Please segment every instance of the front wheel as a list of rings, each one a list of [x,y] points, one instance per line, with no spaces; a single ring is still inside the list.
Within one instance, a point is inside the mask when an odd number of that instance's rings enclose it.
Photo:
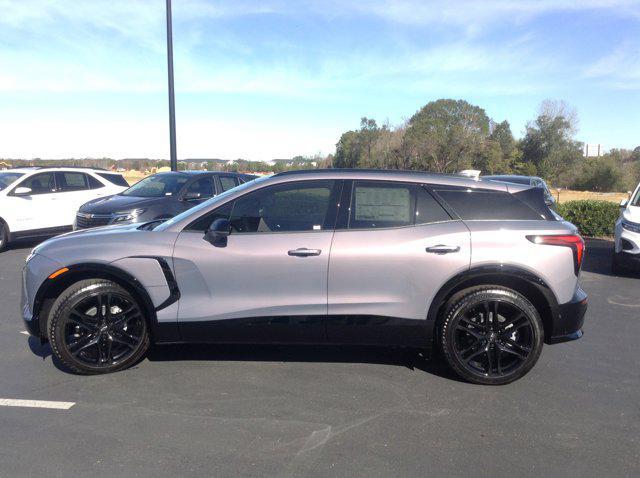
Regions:
[[[99,374],[113,372],[124,369],[134,364],[143,357],[149,345],[149,336],[143,310],[134,298],[124,289],[115,283],[107,280],[84,280],[72,285],[60,295],[53,305],[49,316],[48,331],[52,350],[56,357],[72,371],[81,374]]]
[[[472,383],[492,385],[500,385],[510,383],[524,376],[535,364],[540,356],[544,340],[544,333],[541,319],[535,307],[523,296],[512,290],[497,286],[473,288],[457,293],[450,299],[445,307],[444,321],[440,333],[440,341],[446,360],[454,371],[462,378]]]

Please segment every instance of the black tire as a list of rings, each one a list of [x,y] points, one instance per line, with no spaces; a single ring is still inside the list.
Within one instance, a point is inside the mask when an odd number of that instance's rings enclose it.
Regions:
[[[54,302],[48,320],[48,333],[52,351],[59,360],[73,372],[86,375],[109,373],[125,369],[138,362],[145,354],[149,346],[149,337],[147,324],[142,307],[138,303],[128,292],[117,284],[108,280],[96,279],[77,282],[65,290]]]
[[[1,252],[6,249],[7,246],[9,241],[9,231],[7,226],[1,219],[0,222],[0,252]]]
[[[515,291],[499,286],[481,286],[467,289],[456,294],[446,303],[442,325],[439,331],[441,349],[449,365],[461,378],[472,383],[490,385],[501,385],[513,382],[528,373],[537,361],[541,353],[544,341],[544,330],[539,313],[529,300]]]

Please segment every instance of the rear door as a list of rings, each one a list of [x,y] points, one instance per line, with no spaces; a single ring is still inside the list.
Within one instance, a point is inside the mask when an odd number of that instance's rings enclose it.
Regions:
[[[287,341],[316,342],[325,339],[324,319],[327,313],[327,272],[338,199],[339,180],[313,180],[293,182],[261,188],[223,205],[186,228],[179,236],[175,245],[174,264],[181,295],[179,315],[180,328],[183,338],[235,342]],[[203,239],[204,233],[213,221],[219,218],[228,218],[233,226],[225,247],[216,247]]]
[[[57,186],[57,202],[59,209],[59,219],[62,225],[72,225],[75,219],[76,213],[81,206],[90,200],[102,196],[98,189],[90,189],[88,176],[84,172],[70,171],[60,171],[55,173]]]
[[[354,181],[345,191],[341,203],[350,205],[348,209],[342,208],[332,245],[329,268],[327,336],[331,342],[396,343],[406,345],[424,345],[428,331],[425,323],[430,303],[441,286],[456,273],[468,269],[470,261],[470,233],[462,221],[453,219],[421,184],[380,181]]]

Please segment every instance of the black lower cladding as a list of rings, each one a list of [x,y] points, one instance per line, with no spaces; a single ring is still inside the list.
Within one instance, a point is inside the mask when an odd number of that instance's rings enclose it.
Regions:
[[[428,347],[427,321],[375,316],[348,316],[295,316],[261,317],[238,319],[224,319],[212,321],[196,321],[180,323],[179,327],[182,340],[186,342],[237,343],[316,343],[382,345],[417,347]]]
[[[558,305],[554,315],[553,325],[550,337],[547,337],[546,342],[551,344],[569,341],[579,339],[582,335],[582,329],[585,315],[588,305],[588,299],[587,294],[579,287],[571,301]]]
[[[47,228],[30,230],[22,231],[10,232],[10,239],[11,241],[23,239],[36,238],[42,238],[49,237],[73,231],[73,227],[70,225],[66,226]]]

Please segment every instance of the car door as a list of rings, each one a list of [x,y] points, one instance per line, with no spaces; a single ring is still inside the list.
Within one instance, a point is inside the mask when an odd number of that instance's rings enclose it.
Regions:
[[[356,181],[345,187],[341,203],[351,205],[348,209],[342,207],[332,245],[329,268],[327,337],[331,342],[384,343],[396,343],[406,345],[425,345],[428,329],[425,324],[430,303],[441,286],[458,272],[468,269],[470,262],[470,233],[462,221],[453,219],[423,185],[383,181]]]
[[[56,191],[55,176],[53,172],[43,172],[28,177],[23,180],[12,185],[12,191],[6,196],[7,214],[15,218],[10,225],[12,233],[57,227],[62,225],[59,219],[60,214],[57,203],[58,195]],[[31,190],[30,194],[17,196],[14,192],[17,188],[27,188]]]
[[[91,200],[101,196],[100,190],[90,189],[89,178],[85,173],[73,171],[59,171],[55,173],[56,175],[56,181],[58,194],[57,197],[58,212],[60,225],[69,225],[73,224],[78,210],[82,205]]]
[[[179,313],[179,325],[183,338],[235,342],[287,341],[316,342],[325,338],[324,319],[327,313],[327,269],[341,181],[311,180],[268,186],[248,193],[199,219],[180,234],[175,244],[174,267],[181,294]],[[216,218],[229,218],[232,229],[225,247],[217,247],[204,240],[204,232]]]

